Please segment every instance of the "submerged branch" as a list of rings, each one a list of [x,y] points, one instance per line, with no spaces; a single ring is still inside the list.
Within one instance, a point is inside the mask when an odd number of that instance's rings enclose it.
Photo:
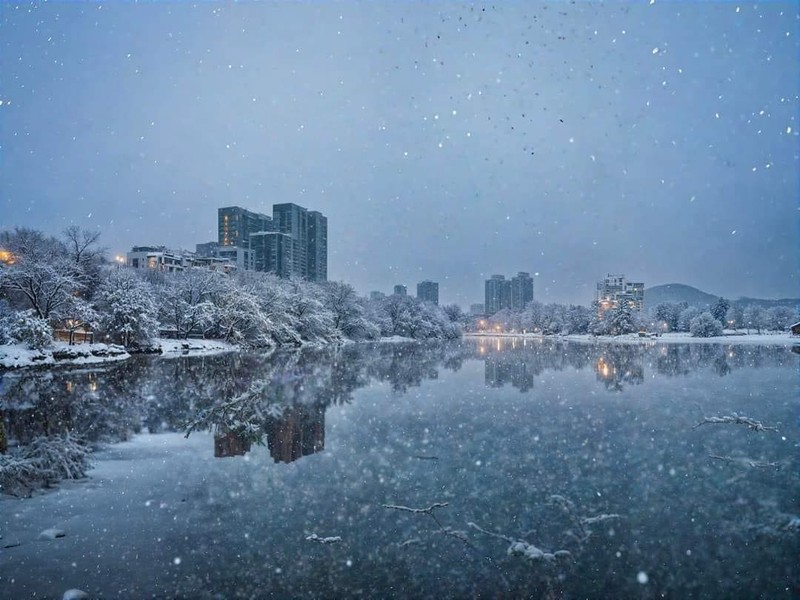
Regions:
[[[729,424],[744,425],[753,431],[759,432],[768,431],[778,432],[777,427],[764,426],[761,422],[732,412],[732,415],[727,415],[720,417],[705,417],[693,427],[694,429],[706,424]]]
[[[709,456],[713,459],[722,461],[731,464],[735,464],[746,467],[755,468],[775,468],[777,469],[781,467],[780,463],[774,462],[759,461],[745,457],[737,457],[723,456],[711,454]]]
[[[325,537],[321,537],[314,533],[304,538],[308,541],[311,541],[319,543],[324,545],[335,544],[342,542],[342,538],[339,536]]]
[[[428,507],[427,508],[419,509],[398,505],[382,505],[384,508],[397,510],[405,512],[409,512],[415,514],[426,514],[433,515],[433,510],[437,508],[443,508],[449,506],[449,503],[445,502],[446,503],[435,503]]]

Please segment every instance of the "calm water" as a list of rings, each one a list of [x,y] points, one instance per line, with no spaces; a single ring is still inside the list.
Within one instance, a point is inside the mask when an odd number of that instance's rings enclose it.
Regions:
[[[44,432],[79,431],[98,447],[91,477],[27,499],[0,499],[0,543],[15,542],[0,554],[1,597],[59,597],[69,588],[79,588],[99,597],[497,597],[800,597],[800,501],[797,355],[786,348],[709,345],[595,346],[539,341],[467,340],[452,344],[361,345],[274,355],[226,355],[202,358],[140,358],[104,368],[3,374],[0,387],[9,437],[23,443]],[[780,431],[755,432],[735,423],[695,426],[703,416],[748,415]],[[518,540],[548,552],[569,551],[569,558],[530,560],[507,551]],[[221,413],[217,407],[261,382],[253,396]],[[37,535],[48,526],[64,529],[66,537],[40,542]],[[424,508],[447,503],[430,514],[405,512],[384,505]],[[329,545],[305,538],[313,535],[341,539]],[[190,422],[198,427],[186,438],[183,434]]]

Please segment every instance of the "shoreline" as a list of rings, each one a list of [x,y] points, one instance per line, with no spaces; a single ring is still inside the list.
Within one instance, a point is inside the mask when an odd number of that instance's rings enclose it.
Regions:
[[[699,337],[692,337],[690,333],[680,332],[668,333],[655,337],[640,337],[636,334],[628,334],[617,336],[595,336],[588,334],[556,335],[547,335],[532,333],[485,333],[472,332],[463,334],[464,338],[480,339],[485,338],[501,338],[535,340],[551,340],[573,342],[587,344],[719,344],[728,345],[732,344],[774,346],[787,346],[800,345],[800,336],[793,336],[789,333],[749,334],[729,334],[721,336],[703,338]]]

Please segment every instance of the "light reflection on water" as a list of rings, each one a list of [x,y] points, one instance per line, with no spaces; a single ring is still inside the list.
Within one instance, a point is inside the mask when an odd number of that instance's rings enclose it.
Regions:
[[[262,381],[268,382],[252,405],[250,430],[235,421],[206,422],[215,435],[193,432],[184,445],[224,459],[209,463],[171,453],[185,469],[172,484],[186,495],[191,521],[168,524],[169,552],[194,557],[181,579],[153,564],[151,590],[155,595],[292,596],[580,596],[745,596],[792,597],[797,595],[798,516],[796,356],[786,348],[712,345],[592,345],[500,338],[449,344],[358,345],[262,357],[244,354],[167,360],[145,358],[99,369],[4,374],[3,399],[8,438],[23,443],[35,435],[70,427],[96,442],[117,442],[139,432],[183,432],[187,424]],[[570,561],[530,562],[506,552],[510,543],[480,532],[469,523],[551,552],[569,550]],[[757,433],[737,425],[696,425],[704,416],[742,414],[779,428],[780,433]],[[55,565],[49,574],[16,578],[18,594],[55,593],[61,574]],[[125,579],[125,569],[98,558],[96,587],[113,596]],[[24,545],[5,554],[0,573],[33,559]],[[431,516],[382,508],[384,504],[422,508],[447,502]],[[343,542],[327,546],[305,541],[308,533],[341,537]],[[154,494],[144,474],[126,495]],[[620,516],[593,522],[601,515]]]

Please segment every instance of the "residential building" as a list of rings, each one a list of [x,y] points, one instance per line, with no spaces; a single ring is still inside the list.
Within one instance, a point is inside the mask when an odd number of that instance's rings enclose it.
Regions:
[[[369,298],[371,301],[378,300],[385,297],[386,296],[383,292],[377,291],[371,291],[369,295]]]
[[[296,263],[294,254],[295,248],[293,237],[289,234],[277,232],[259,232],[250,235],[250,251],[252,263],[252,268],[256,271],[272,273],[282,278],[288,278],[295,274]]]
[[[595,302],[598,314],[602,314],[604,311],[615,308],[623,303],[632,309],[638,311],[643,311],[644,283],[638,282],[628,282],[624,275],[616,275],[608,274],[605,278],[597,283]]]
[[[534,288],[533,279],[528,272],[518,272],[516,276],[511,279],[511,309],[520,313],[533,299],[534,295]]]
[[[222,246],[214,242],[206,242],[208,243],[196,244],[196,255],[197,259],[207,259],[211,258],[224,259],[231,263],[237,270],[248,270],[252,269],[252,259],[250,249],[237,246]]]
[[[485,304],[481,303],[470,304],[470,315],[475,316],[481,315],[485,314]]]
[[[406,286],[401,284],[396,284],[393,289],[393,293],[394,295],[405,296],[407,295],[407,288]]]
[[[422,301],[430,302],[438,306],[439,296],[439,283],[427,280],[417,284],[417,298]]]
[[[308,209],[292,203],[273,204],[273,218],[272,222],[275,232],[291,235],[291,242],[293,246],[291,275],[308,278]],[[327,239],[327,232],[325,238]]]
[[[250,211],[237,206],[218,208],[218,245],[223,246],[236,246],[244,248],[248,247],[251,233],[273,230],[272,218],[267,215]]]
[[[511,308],[511,281],[505,279],[504,275],[494,274],[490,279],[485,281],[485,308],[486,314],[491,315],[505,308]]]
[[[310,281],[321,282],[327,281],[327,218],[321,213],[317,211],[308,211],[308,232],[307,237],[308,241],[307,260],[307,276]]]
[[[126,262],[127,266],[138,269],[148,269],[171,272],[183,271],[187,267],[192,266],[191,261],[184,253],[167,249],[165,246],[134,246],[131,251],[127,253]]]

